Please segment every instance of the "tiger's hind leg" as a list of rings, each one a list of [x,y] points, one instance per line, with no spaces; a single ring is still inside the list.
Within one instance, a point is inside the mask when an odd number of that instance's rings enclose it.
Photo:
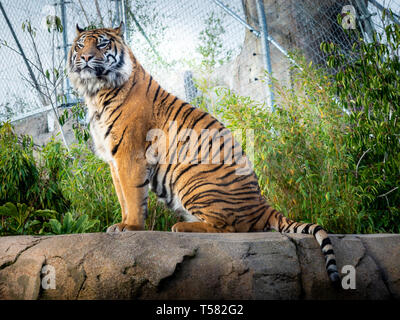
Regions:
[[[217,228],[207,223],[203,222],[179,222],[172,226],[172,232],[188,232],[209,233],[225,233],[234,232],[234,228],[230,226],[228,226],[221,228]]]

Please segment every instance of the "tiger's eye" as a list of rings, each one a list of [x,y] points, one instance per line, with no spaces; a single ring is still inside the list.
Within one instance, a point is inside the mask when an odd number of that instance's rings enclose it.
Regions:
[[[98,49],[101,49],[108,48],[110,43],[108,40],[107,42],[103,42],[98,45],[97,46]]]

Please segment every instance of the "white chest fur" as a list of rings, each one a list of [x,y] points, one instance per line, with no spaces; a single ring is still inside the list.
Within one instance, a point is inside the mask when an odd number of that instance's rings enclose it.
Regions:
[[[96,112],[97,108],[95,102],[91,99],[86,99],[89,113],[89,119],[91,119],[90,126],[90,131],[95,147],[95,151],[97,156],[103,160],[107,162],[114,161],[111,153],[111,142],[110,135],[106,137],[106,134],[108,126],[107,125],[102,117],[98,118],[98,113]]]

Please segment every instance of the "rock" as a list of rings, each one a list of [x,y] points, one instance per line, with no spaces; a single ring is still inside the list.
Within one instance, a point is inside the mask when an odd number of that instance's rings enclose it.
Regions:
[[[366,235],[360,238],[368,253],[380,270],[382,278],[389,291],[395,299],[400,299],[400,249],[399,251],[400,243],[400,237],[397,235],[378,235]]]
[[[344,266],[354,266],[356,274],[356,290],[336,290],[330,285],[328,275],[321,271],[324,267],[324,260],[316,257],[322,256],[318,244],[313,238],[295,234],[288,236],[295,242],[298,249],[298,256],[302,272],[303,299],[386,299],[390,298],[390,294],[384,282],[381,271],[364,246],[360,238],[365,236],[345,235],[340,235],[330,236],[334,247],[338,269],[343,276],[347,272],[341,273]],[[396,259],[391,262],[396,264]],[[381,244],[381,250],[385,249]],[[398,249],[400,248],[400,244],[398,244]],[[396,237],[400,240],[400,236]],[[397,258],[397,263],[400,262]]]
[[[277,233],[196,234],[142,231],[119,234],[108,234],[104,233],[35,237],[30,236],[2,237],[0,243],[0,299],[380,299],[399,298],[400,286],[399,276],[400,248],[400,235],[371,235],[365,236],[345,235],[331,235],[336,254],[339,272],[344,265],[353,265],[356,271],[356,289],[335,289],[330,283],[325,270],[323,256],[314,238],[308,235],[282,235]],[[54,288],[50,285],[54,279]],[[44,272],[44,267],[51,271]]]

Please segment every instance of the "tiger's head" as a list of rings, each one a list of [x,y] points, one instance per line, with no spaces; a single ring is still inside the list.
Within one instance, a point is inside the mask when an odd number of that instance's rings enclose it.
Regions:
[[[132,72],[132,61],[129,52],[130,50],[124,42],[122,37],[124,26],[122,22],[118,28],[106,28],[90,30],[83,30],[76,24],[77,37],[75,39],[69,52],[67,66],[69,77],[73,85],[78,92],[83,95],[93,96],[100,90],[106,88],[114,88],[122,85],[128,80]]]

